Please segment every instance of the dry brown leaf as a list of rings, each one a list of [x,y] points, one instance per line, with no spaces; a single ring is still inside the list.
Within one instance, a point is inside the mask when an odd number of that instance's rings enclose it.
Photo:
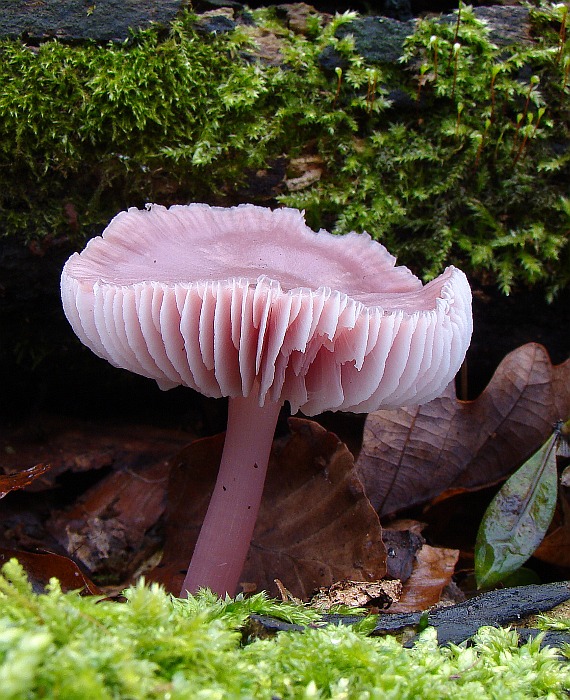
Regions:
[[[0,499],[12,491],[22,489],[26,489],[31,483],[51,469],[51,465],[42,464],[38,464],[34,466],[17,472],[12,474],[4,475],[0,475]]]
[[[570,523],[564,522],[561,526],[556,528],[549,534],[545,538],[533,555],[535,558],[552,565],[566,568],[570,568]]]
[[[364,581],[378,580],[384,576],[386,556],[378,517],[365,495],[354,466],[354,458],[344,443],[313,421],[290,418],[291,436],[274,444],[261,510],[257,522],[252,543],[243,574],[243,580],[248,581],[254,572],[258,587],[274,594],[273,583],[276,575],[295,596],[306,599],[317,589],[344,579]]]
[[[378,518],[365,495],[355,470],[352,454],[337,437],[311,420],[290,419],[291,435],[274,442],[262,503],[249,553],[241,581],[256,584],[257,590],[267,590],[274,596],[279,594],[274,581],[277,577],[294,597],[306,599],[315,589],[345,578],[367,581],[381,579],[385,572],[385,552]],[[162,563],[151,576],[174,592],[178,592],[205,514],[215,479],[223,445],[223,435],[197,441],[181,452],[173,462],[170,484],[165,548]]]
[[[171,464],[167,497],[167,506],[165,516],[165,539],[161,563],[148,575],[151,579],[159,582],[175,595],[179,594],[209,503],[222,453],[224,441],[224,433],[213,436],[195,440],[181,450],[170,460]]]
[[[150,425],[100,423],[72,418],[42,414],[38,419],[38,426],[15,429],[12,434],[0,434],[0,472],[15,472],[22,464],[49,463],[50,469],[39,477],[27,490],[36,492],[49,490],[59,485],[63,474],[76,474],[123,467],[138,468],[139,465],[161,460],[182,448],[193,436],[178,430],[171,430]]]
[[[0,510],[0,544],[9,549],[21,551],[53,551],[73,557],[91,574],[102,574],[107,581],[119,581],[122,585],[161,545],[160,519],[165,507],[167,486],[166,457],[177,452],[189,439],[189,433],[146,425],[96,423],[65,416],[41,414],[34,421],[0,432],[0,480],[2,471],[13,471],[18,464],[39,461],[51,464],[48,471],[37,470],[37,478],[22,491],[15,492],[3,500]]]
[[[452,383],[441,397],[423,406],[370,413],[365,424],[363,446],[356,464],[369,499],[381,515],[394,513],[410,506],[430,501],[446,491],[474,490],[496,483],[512,472],[543,444],[557,420],[570,416],[570,360],[553,367],[544,346],[532,343],[523,346],[506,356],[483,393],[474,401],[458,401]]]
[[[549,532],[533,555],[536,558],[551,565],[566,568],[570,568],[570,488],[562,481],[559,489],[557,510],[550,528]]]
[[[70,509],[53,512],[46,525],[48,531],[63,549],[91,573],[125,577],[134,571],[146,557],[151,555],[159,546],[158,537],[151,532],[165,511],[168,480],[170,465],[165,461],[154,463],[152,457],[150,463],[135,469],[123,468],[113,472],[88,490]]]
[[[89,595],[99,595],[103,592],[81,571],[75,562],[68,558],[51,552],[34,553],[23,551],[0,548],[0,567],[15,557],[25,570],[29,580],[36,592],[42,592],[52,577],[58,578],[63,591],[80,590]]]
[[[416,556],[415,566],[409,579],[403,586],[402,593],[398,601],[390,607],[389,613],[423,611],[436,604],[440,601],[444,589],[450,584],[459,555],[459,550],[443,548],[438,548],[427,545],[423,546]]]

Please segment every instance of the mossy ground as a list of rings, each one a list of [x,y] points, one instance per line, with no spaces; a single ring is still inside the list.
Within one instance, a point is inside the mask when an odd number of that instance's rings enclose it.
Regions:
[[[304,607],[278,603],[259,595],[246,599],[220,601],[206,592],[186,601],[173,599],[157,586],[138,585],[126,592],[126,604],[63,592],[54,579],[44,594],[35,594],[18,564],[13,560],[4,566],[0,578],[0,686],[3,700],[26,698],[90,699],[109,698],[191,698],[210,699],[267,698],[410,699],[514,700],[526,698],[566,698],[570,685],[570,668],[555,648],[540,648],[539,639],[520,646],[515,631],[482,627],[471,645],[438,647],[434,629],[425,630],[413,649],[404,648],[397,639],[367,636],[372,625],[315,627],[318,614]],[[246,621],[253,611],[308,625],[304,632],[282,632],[265,640],[244,634]]]
[[[570,173],[569,95],[570,43],[567,39],[567,8],[560,4],[530,8],[534,43],[499,47],[491,41],[487,27],[463,4],[455,22],[422,21],[407,42],[401,64],[372,64],[358,54],[351,34],[338,39],[338,29],[356,18],[353,14],[339,15],[327,24],[320,15],[310,16],[304,34],[293,31],[270,10],[254,10],[247,25],[217,36],[199,31],[196,16],[187,12],[165,32],[150,28],[123,44],[70,46],[52,40],[34,48],[12,40],[0,45],[0,206],[3,212],[2,233],[45,245],[71,236],[79,247],[121,209],[151,201],[162,203],[205,201],[212,204],[232,204],[245,200],[306,208],[309,225],[341,232],[366,230],[427,280],[454,262],[483,282],[497,283],[506,293],[519,286],[541,285],[550,297],[568,284],[570,207],[566,186]],[[302,156],[317,159],[322,174],[300,190],[288,191],[283,176],[293,159]],[[256,40],[269,34],[279,47],[281,62],[260,59]],[[336,68],[324,69],[321,60],[324,50],[336,57]],[[269,174],[261,191],[252,186],[260,172]],[[265,187],[274,172],[274,187]]]

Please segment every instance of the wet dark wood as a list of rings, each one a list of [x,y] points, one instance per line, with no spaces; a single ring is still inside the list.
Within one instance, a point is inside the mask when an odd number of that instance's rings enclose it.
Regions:
[[[427,614],[420,612],[400,614],[381,614],[373,633],[374,635],[399,634],[411,630],[412,636],[405,646],[411,647],[418,636],[412,633],[428,626],[436,627],[439,644],[459,644],[469,639],[483,626],[503,626],[520,623],[524,618],[551,610],[570,599],[570,581],[549,584],[522,586],[488,592],[456,605],[434,610]],[[254,629],[263,630],[266,635],[279,631],[302,631],[304,626],[294,625],[265,616],[251,615]],[[354,624],[363,620],[362,616],[323,615],[322,624]],[[545,637],[545,643],[556,645],[563,641],[568,641],[568,635],[551,634]],[[521,629],[520,633],[522,641],[537,634],[536,630]]]

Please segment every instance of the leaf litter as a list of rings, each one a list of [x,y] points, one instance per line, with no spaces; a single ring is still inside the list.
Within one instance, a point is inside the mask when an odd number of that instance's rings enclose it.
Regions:
[[[401,579],[404,591],[394,610],[424,610],[445,598],[456,573],[459,551],[425,539],[422,523],[415,518],[396,521],[392,516],[451,498],[454,493],[477,490],[499,484],[517,469],[547,438],[555,421],[570,415],[570,361],[553,367],[543,346],[529,343],[505,357],[483,394],[472,402],[458,401],[452,386],[442,397],[423,407],[372,413],[366,418],[362,447],[357,461],[339,438],[313,421],[292,418],[290,434],[275,442],[272,459],[273,468],[243,579],[245,589],[277,591],[275,579],[280,579],[295,597],[306,599],[315,591],[348,579],[366,584],[392,577]],[[69,559],[85,577],[83,587],[106,590],[126,585],[141,572],[175,590],[206,509],[224,436],[201,439],[184,448],[189,434],[140,426],[103,427],[76,423],[66,430],[47,430],[43,439],[31,441],[26,450],[4,450],[0,470],[13,473],[16,463],[49,463],[51,468],[32,481],[23,469],[3,500],[0,515],[0,544],[6,552],[21,552],[21,558],[42,551],[41,576],[63,575],[59,556]],[[563,486],[553,525],[536,556],[555,561],[555,547],[548,547],[549,538],[559,536],[565,542],[570,540],[568,489]],[[75,574],[63,580],[78,588]],[[570,568],[559,551],[561,566]],[[474,542],[465,542],[465,549],[473,548]]]

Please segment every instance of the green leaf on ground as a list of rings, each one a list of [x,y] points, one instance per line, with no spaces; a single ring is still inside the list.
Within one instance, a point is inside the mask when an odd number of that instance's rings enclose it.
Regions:
[[[554,514],[557,495],[556,446],[560,436],[556,431],[505,483],[487,508],[478,532],[475,547],[475,572],[478,588],[491,587],[518,569],[533,553],[544,537]]]

